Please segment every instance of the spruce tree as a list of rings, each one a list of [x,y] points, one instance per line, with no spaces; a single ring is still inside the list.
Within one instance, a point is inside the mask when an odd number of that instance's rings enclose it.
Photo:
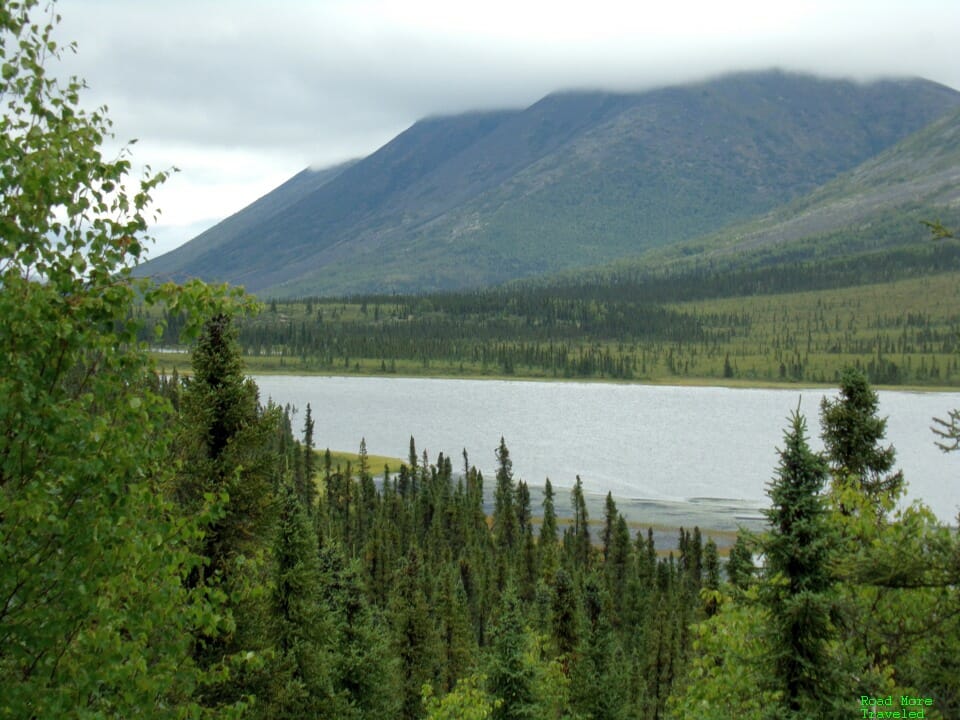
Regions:
[[[224,670],[247,652],[266,650],[271,642],[263,626],[264,601],[257,587],[265,570],[262,566],[265,551],[269,551],[276,515],[274,491],[284,471],[277,440],[283,417],[278,407],[262,408],[258,401],[258,388],[252,380],[245,377],[235,327],[228,313],[216,313],[205,322],[192,356],[193,375],[185,389],[182,401],[182,421],[177,445],[182,464],[174,486],[175,496],[187,514],[203,513],[209,497],[222,497],[225,511],[206,524],[198,549],[205,561],[189,575],[187,586],[227,596],[228,621],[219,628],[204,628],[194,634],[194,657],[201,668]],[[256,690],[257,677],[238,675],[230,679],[227,672],[221,672],[222,679],[201,689],[198,696],[203,704],[214,709],[235,703]]]
[[[573,580],[567,571],[562,568],[557,572],[553,587],[551,630],[551,638],[558,656],[566,671],[568,671],[570,659],[573,657],[580,639],[580,610],[578,594]]]
[[[363,571],[359,561],[348,561],[339,544],[326,544],[320,550],[320,599],[326,616],[320,625],[329,629],[324,648],[332,697],[324,709],[325,716],[339,720],[358,720],[369,717],[393,717],[397,713],[400,682],[396,655],[390,651],[388,635],[383,623],[369,603],[362,579]]]
[[[806,424],[802,415],[794,411],[781,451],[777,475],[768,490],[772,506],[766,513],[771,529],[762,546],[766,562],[761,597],[770,614],[770,644],[773,649],[772,668],[777,689],[783,691],[782,707],[797,717],[820,717],[838,710],[849,698],[840,696],[834,662],[830,658],[828,645],[835,632],[832,619],[834,597],[833,582],[829,569],[834,539],[820,493],[827,478],[827,465],[823,458],[810,450],[805,436]]]
[[[328,670],[331,656],[326,644],[332,628],[321,604],[322,599],[317,548],[306,512],[296,490],[286,482],[281,491],[280,514],[274,547],[275,565],[275,579],[271,597],[272,637],[277,646],[276,675],[273,679],[271,698],[265,698],[270,718],[322,717],[324,708],[330,707],[332,692]]]
[[[608,491],[605,502],[605,508],[604,527],[601,537],[603,557],[606,562],[609,559],[616,521],[618,513],[616,504],[612,497],[612,493]]]
[[[539,537],[540,546],[549,545],[555,545],[558,537],[557,532],[556,515],[554,499],[554,493],[550,479],[546,477],[544,491],[544,497],[542,502],[543,516]]]
[[[536,700],[536,671],[527,660],[529,637],[524,625],[515,591],[510,586],[505,592],[500,615],[496,627],[492,658],[488,670],[488,690],[497,702],[492,715],[493,720],[532,720],[539,717]]]
[[[704,604],[704,610],[708,618],[714,616],[718,610],[722,596],[720,592],[720,569],[718,551],[716,544],[713,539],[709,538],[704,548],[704,566],[705,574],[701,594]]]
[[[895,449],[891,446],[880,446],[886,431],[886,419],[878,417],[879,399],[863,372],[848,367],[841,375],[840,397],[835,400],[823,398],[820,411],[822,435],[833,478],[834,493],[839,495],[841,508],[844,512],[852,512],[852,501],[843,497],[844,489],[852,483],[853,489],[864,494],[878,516],[889,510],[903,489],[903,471],[891,472],[895,462]]]
[[[542,503],[543,516],[538,539],[538,561],[540,569],[541,578],[548,583],[552,582],[558,566],[559,560],[558,536],[554,498],[554,492],[549,478],[545,480],[544,495]]]
[[[519,594],[524,601],[531,601],[534,597],[539,568],[539,557],[533,532],[531,501],[529,489],[526,483],[521,480],[516,485],[516,505],[519,533],[520,531],[518,566],[516,575]]]
[[[453,688],[459,678],[466,676],[476,649],[470,626],[469,612],[466,596],[458,566],[451,562],[446,562],[442,568],[436,607],[439,622],[442,659],[441,666],[441,689],[448,692]]]
[[[617,513],[617,518],[614,528],[608,558],[604,565],[604,570],[606,575],[608,592],[611,599],[614,613],[611,622],[617,625],[621,622],[627,598],[632,561],[630,534],[626,520],[621,513]]]
[[[421,696],[423,684],[435,682],[438,673],[439,645],[436,629],[424,589],[423,567],[420,555],[414,547],[407,554],[405,561],[398,569],[398,577],[390,608],[392,631],[392,649],[399,662],[401,685],[399,695],[400,710],[399,715],[404,720],[414,720],[421,716]]]
[[[595,571],[584,582],[584,611],[585,629],[576,658],[571,668],[570,701],[579,717],[595,719],[616,720],[625,716],[625,673],[622,666],[625,660],[617,645],[610,622],[611,610],[609,596]]]
[[[209,526],[205,535],[203,553],[207,560],[199,580],[205,583],[218,575],[221,581],[227,580],[231,559],[263,543],[272,519],[273,488],[278,479],[278,458],[273,446],[280,412],[275,408],[265,410],[259,406],[257,384],[245,377],[235,328],[229,315],[220,313],[207,320],[192,355],[193,374],[183,395],[183,428],[178,444],[184,456],[184,467],[176,485],[176,497],[187,511],[202,509],[206,496],[224,494],[228,498],[226,515]]]
[[[589,569],[592,552],[592,547],[589,528],[589,519],[580,476],[578,475],[571,493],[571,502],[573,513],[573,524],[567,528],[564,534],[564,548],[566,556],[566,561],[572,563],[572,566],[581,570]]]
[[[308,402],[306,409],[303,436],[303,471],[302,486],[297,489],[307,513],[313,514],[316,498],[316,462],[314,438],[315,425],[310,404]]]
[[[493,530],[497,546],[501,551],[510,554],[514,551],[518,544],[519,529],[515,503],[515,492],[512,469],[512,462],[503,437],[496,452],[497,464],[494,513],[493,518]]]
[[[739,590],[745,590],[752,581],[756,569],[753,560],[753,555],[744,532],[740,531],[729,554],[726,569],[727,578],[732,585]]]
[[[948,411],[946,419],[937,417],[933,418],[935,425],[930,428],[938,438],[936,445],[944,452],[955,452],[960,450],[960,410],[956,409],[952,409]]]

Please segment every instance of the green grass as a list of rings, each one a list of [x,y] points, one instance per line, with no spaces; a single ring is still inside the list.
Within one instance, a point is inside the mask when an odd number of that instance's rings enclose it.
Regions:
[[[719,341],[702,356],[695,358],[697,372],[690,372],[692,377],[722,375],[722,361],[729,352],[735,379],[779,380],[781,361],[788,365],[799,356],[804,365],[804,379],[833,383],[837,372],[847,365],[876,363],[879,358],[894,363],[904,371],[906,384],[917,386],[960,386],[957,349],[960,338],[960,273],[946,274],[833,290],[679,303],[670,307],[699,315]],[[723,323],[738,316],[750,318],[747,324]]]
[[[385,466],[392,473],[397,472],[405,460],[395,457],[367,454],[367,460],[371,473],[378,475],[382,474]],[[330,450],[331,460],[331,467],[335,469],[339,467],[345,470],[348,464],[354,472],[359,468],[359,453],[337,450]],[[325,451],[318,451],[318,467],[323,467]]]

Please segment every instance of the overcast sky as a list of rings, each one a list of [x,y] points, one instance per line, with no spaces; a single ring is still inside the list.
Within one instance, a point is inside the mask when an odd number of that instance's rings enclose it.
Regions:
[[[776,67],[842,77],[921,76],[960,90],[960,0],[650,0],[614,1],[435,0],[60,0],[60,40],[76,40],[79,52],[65,61],[70,72],[87,79],[86,105],[108,104],[119,142],[137,138],[133,159],[158,169],[176,166],[181,170],[155,195],[163,214],[153,233],[160,241],[153,254],[169,249],[260,197],[307,165],[323,166],[372,152],[421,117],[478,109],[527,106],[551,91],[575,88],[637,90],[735,71]]]

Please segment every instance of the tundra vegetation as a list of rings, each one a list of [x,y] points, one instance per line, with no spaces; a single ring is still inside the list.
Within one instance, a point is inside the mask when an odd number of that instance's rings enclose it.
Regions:
[[[854,367],[838,373],[840,394],[821,408],[822,455],[810,450],[806,419],[791,415],[770,486],[769,529],[756,535],[741,534],[724,574],[715,546],[697,528],[680,530],[676,554],[659,556],[650,533],[633,534],[610,497],[599,530],[590,524],[580,482],[573,485],[574,522],[559,528],[549,482],[541,508],[531,507],[529,487],[514,472],[506,440],[497,448],[492,518],[482,509],[484,478],[466,458],[420,456],[412,439],[406,463],[378,479],[362,444],[355,463],[343,468],[316,454],[313,419],[337,408],[311,408],[300,430],[287,409],[263,405],[243,366],[239,317],[254,304],[231,290],[197,284],[156,286],[129,277],[141,255],[150,192],[165,175],[147,175],[130,192],[129,159],[104,159],[100,148],[110,128],[103,111],[81,109],[79,80],[58,81],[47,72],[60,50],[52,38],[57,18],[30,0],[3,4],[0,163],[0,718],[236,717],[267,718],[751,718],[854,715],[865,698],[920,698],[929,719],[960,715],[960,543],[921,503],[898,508],[903,487],[868,378]],[[140,335],[148,318],[176,318],[179,332],[195,339],[189,379],[157,374]],[[956,416],[938,424],[945,450],[956,446]]]

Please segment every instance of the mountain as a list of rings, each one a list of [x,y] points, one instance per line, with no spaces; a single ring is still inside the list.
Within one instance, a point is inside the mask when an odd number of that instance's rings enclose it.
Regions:
[[[811,192],[768,213],[705,236],[678,243],[612,266],[618,270],[629,267],[675,273],[706,264],[718,269],[726,265],[755,265],[894,252],[919,245],[929,245],[931,236],[925,222],[942,221],[949,227],[960,227],[960,111],[952,111],[926,127]]]
[[[807,194],[960,107],[960,93],[928,81],[906,80],[859,83],[776,72],[731,75],[706,82],[639,93],[569,92],[550,95],[526,109],[476,113],[422,120],[367,158],[325,171],[304,171],[273,192],[179,248],[140,267],[140,274],[179,278],[190,276],[235,283],[264,296],[282,296],[429,290],[477,286],[606,262],[695,238],[753,218]]]

